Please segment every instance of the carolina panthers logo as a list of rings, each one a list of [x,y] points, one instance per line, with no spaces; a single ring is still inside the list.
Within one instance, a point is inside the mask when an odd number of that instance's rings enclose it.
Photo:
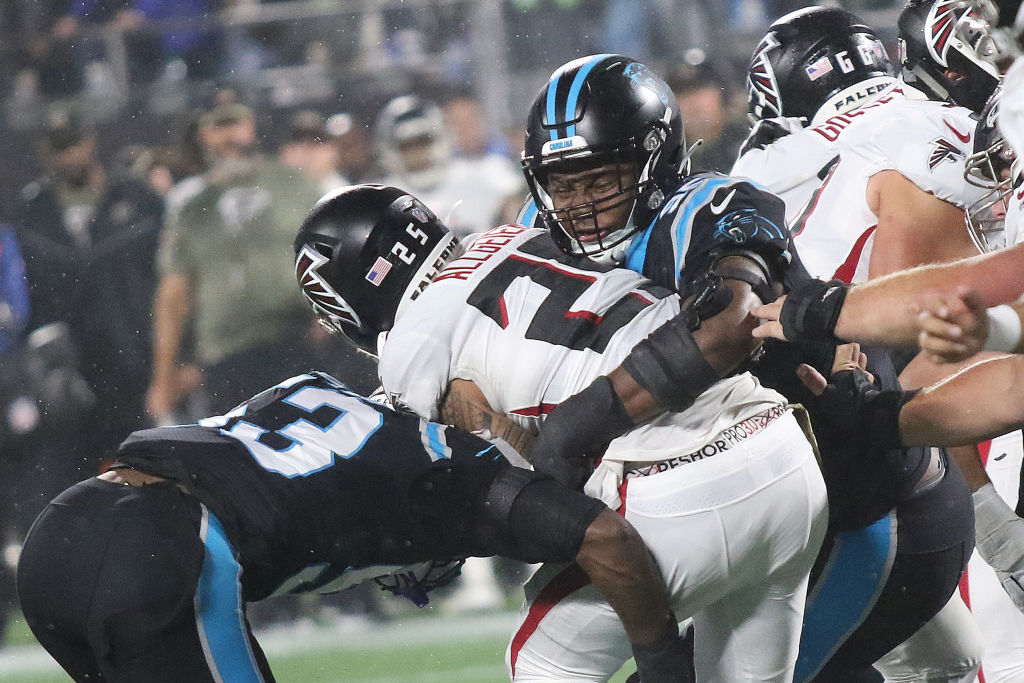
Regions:
[[[781,100],[775,75],[772,67],[768,58],[768,52],[772,49],[779,46],[778,40],[770,32],[762,41],[756,50],[747,77],[748,97],[754,104],[754,114],[760,118],[771,118],[781,115]]]
[[[945,161],[956,163],[960,160],[965,158],[964,152],[954,145],[943,138],[939,137],[932,141],[933,147],[928,161],[929,169],[933,169],[941,163]]]
[[[325,312],[338,318],[343,322],[361,328],[361,322],[358,316],[348,303],[325,281],[318,271],[321,266],[330,260],[315,250],[312,246],[308,244],[304,246],[296,258],[295,273],[303,294],[316,310]]]
[[[674,95],[667,87],[667,85],[643,64],[636,62],[631,62],[625,67],[624,74],[633,83],[634,87],[648,89],[655,92],[665,107],[669,107]]]
[[[721,238],[731,241],[736,244],[743,244],[753,240],[762,233],[772,240],[786,240],[784,231],[771,221],[757,212],[755,208],[746,208],[730,212],[716,222],[715,239]]]
[[[944,67],[948,67],[947,55],[956,26],[962,16],[971,12],[969,5],[961,0],[940,0],[932,6],[926,19],[924,28],[926,45],[933,59],[940,65]]]

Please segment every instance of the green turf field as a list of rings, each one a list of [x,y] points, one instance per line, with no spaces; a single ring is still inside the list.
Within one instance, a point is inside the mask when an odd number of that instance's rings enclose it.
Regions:
[[[398,615],[384,622],[353,619],[318,625],[307,622],[277,628],[258,634],[279,683],[502,683],[506,681],[504,652],[516,615],[510,611],[452,616],[446,616],[427,609]],[[0,651],[0,679],[6,683],[65,683],[69,680],[35,642],[20,620],[16,620],[11,630],[9,647]],[[613,683],[621,683],[632,668],[629,664],[612,679]]]

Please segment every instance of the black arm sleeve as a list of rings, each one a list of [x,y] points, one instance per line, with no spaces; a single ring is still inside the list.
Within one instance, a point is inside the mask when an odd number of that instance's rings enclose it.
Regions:
[[[543,427],[529,454],[529,460],[536,470],[550,475],[560,482],[574,489],[580,489],[593,471],[593,456],[610,441],[631,429],[633,425],[608,376],[601,376],[585,389],[564,401],[548,414]]]

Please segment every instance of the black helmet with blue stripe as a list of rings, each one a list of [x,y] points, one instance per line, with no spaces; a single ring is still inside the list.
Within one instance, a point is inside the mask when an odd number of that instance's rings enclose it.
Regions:
[[[673,93],[666,83],[646,66],[625,56],[604,54],[580,58],[558,68],[535,99],[529,117],[521,163],[542,220],[563,252],[617,262],[629,238],[650,222],[684,172],[686,149],[682,119]],[[547,182],[553,174],[574,175],[609,165],[632,169],[606,195],[602,198],[555,210]],[[597,230],[598,215],[630,202],[627,221],[611,230]],[[594,228],[582,230],[588,220]]]

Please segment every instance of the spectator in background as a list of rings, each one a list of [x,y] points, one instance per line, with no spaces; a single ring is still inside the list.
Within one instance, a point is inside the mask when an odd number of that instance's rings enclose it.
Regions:
[[[337,150],[338,160],[338,171],[346,185],[366,182],[376,174],[376,160],[366,125],[359,122],[349,113],[342,112],[330,116],[325,123],[326,132]]]
[[[74,45],[82,41],[80,30],[83,23],[94,25],[111,25],[123,31],[128,60],[128,81],[134,85],[150,83],[158,77],[166,62],[176,59],[182,60],[189,76],[199,78],[213,78],[220,59],[220,36],[216,30],[199,27],[220,6],[218,0],[75,0],[70,6],[67,14],[55,23],[54,35]],[[79,49],[74,56],[80,66],[90,59],[101,59],[106,56],[94,46],[84,52]],[[174,24],[161,31],[151,29],[148,23],[153,21],[163,21]]]
[[[731,94],[726,84],[728,80],[707,60],[696,64],[685,64],[679,67],[667,81],[675,94],[683,117],[686,141],[689,146],[703,139],[692,155],[692,166],[703,171],[713,171],[728,173],[736,159],[739,148],[750,129],[743,112],[734,106],[730,99]]]
[[[6,545],[10,537],[21,538],[17,531],[18,517],[16,502],[20,499],[18,487],[23,454],[19,436],[39,423],[38,409],[23,396],[23,379],[20,366],[20,348],[29,312],[28,296],[20,250],[14,230],[8,226],[0,224],[0,548]],[[0,647],[2,647],[8,618],[16,606],[14,567],[8,564],[6,552],[0,555]]]
[[[244,398],[284,377],[309,370],[315,362],[306,337],[312,322],[294,284],[290,254],[295,230],[320,195],[318,188],[300,173],[254,153],[257,131],[254,113],[241,103],[221,102],[202,117],[198,131],[212,165],[201,177],[201,184],[168,219],[158,258],[160,279],[153,307],[153,372],[147,395],[148,413],[160,423],[178,422],[179,402],[202,377],[210,412],[227,412]],[[187,330],[192,324],[195,334],[195,364],[183,353]]]
[[[440,109],[435,104],[411,95],[394,98],[384,108],[379,116],[376,133],[381,162],[386,174],[383,183],[403,188],[414,193],[459,237],[494,228],[510,198],[524,199],[523,178],[515,164],[505,157],[489,154],[473,158],[453,156],[451,144],[452,133],[447,129]]]
[[[97,472],[102,459],[114,453],[124,431],[146,426],[143,398],[149,358],[148,309],[155,282],[153,263],[164,203],[137,179],[108,172],[96,159],[97,134],[68,112],[54,113],[39,150],[46,173],[23,189],[12,211],[24,262],[30,308],[27,329],[32,331],[5,370],[12,373],[15,391],[7,397],[8,439],[3,451],[6,458],[22,453],[16,480],[17,533],[24,534],[30,521],[54,495],[74,481]]]
[[[444,102],[443,113],[446,127],[449,132],[455,156],[468,159],[478,160],[493,156],[510,157],[511,153],[507,142],[503,137],[494,134],[488,127],[486,113],[480,100],[469,91],[460,91],[449,96]]]
[[[319,113],[309,110],[304,110],[296,113],[291,119],[286,138],[278,148],[278,158],[285,165],[299,170],[315,183],[322,193],[326,193],[343,185],[347,184],[338,172],[338,147],[331,138],[326,128],[326,121]]]

